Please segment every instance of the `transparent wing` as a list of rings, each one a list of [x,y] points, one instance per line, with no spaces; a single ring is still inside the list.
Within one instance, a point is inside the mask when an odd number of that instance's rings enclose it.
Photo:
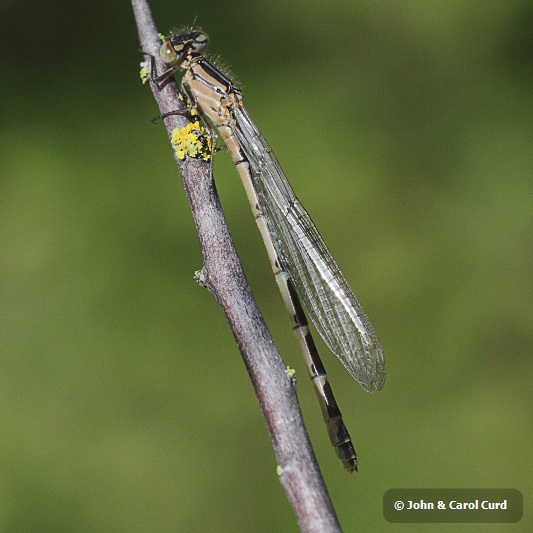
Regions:
[[[385,378],[384,355],[378,339],[367,317],[309,216],[297,198],[286,178],[272,150],[243,107],[234,109],[235,133],[249,160],[255,188],[263,210],[268,219],[268,228],[280,259],[292,280],[301,301],[315,327],[330,349],[365,390],[371,392],[382,388]]]

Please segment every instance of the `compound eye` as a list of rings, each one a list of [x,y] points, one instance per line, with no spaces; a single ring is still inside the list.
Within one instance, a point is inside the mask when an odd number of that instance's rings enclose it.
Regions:
[[[208,44],[208,36],[204,33],[199,31],[197,32],[192,32],[193,38],[191,45],[193,49],[197,51],[202,49],[206,47]]]
[[[174,48],[168,40],[167,42],[163,43],[160,49],[160,56],[163,61],[167,64],[171,64],[176,62],[178,58],[177,54]]]

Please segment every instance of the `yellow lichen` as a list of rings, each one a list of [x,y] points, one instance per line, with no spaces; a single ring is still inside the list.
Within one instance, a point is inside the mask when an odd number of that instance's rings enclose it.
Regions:
[[[141,80],[144,85],[148,80],[150,75],[150,65],[148,61],[144,61],[140,63],[141,68],[140,72],[140,76]]]
[[[291,369],[288,365],[285,371],[285,372],[289,377],[293,378],[295,376],[296,372],[296,370],[295,369]]]
[[[172,131],[171,142],[177,156],[180,160],[184,160],[186,155],[192,158],[209,160],[211,156],[211,139],[206,133],[204,127],[200,125],[200,121],[196,121],[182,128],[177,128]]]

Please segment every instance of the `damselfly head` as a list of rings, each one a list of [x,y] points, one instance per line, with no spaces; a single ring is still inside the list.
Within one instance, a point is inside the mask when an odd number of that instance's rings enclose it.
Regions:
[[[165,63],[170,65],[178,63],[189,51],[198,51],[206,47],[208,43],[208,36],[204,33],[200,31],[193,31],[175,36],[163,43],[160,49],[160,54],[161,58]]]

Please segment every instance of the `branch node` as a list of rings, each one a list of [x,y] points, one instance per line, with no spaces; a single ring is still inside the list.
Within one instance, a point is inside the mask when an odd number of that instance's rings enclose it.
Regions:
[[[208,279],[207,274],[204,265],[201,269],[194,272],[194,280],[201,286],[205,288],[208,288]]]

